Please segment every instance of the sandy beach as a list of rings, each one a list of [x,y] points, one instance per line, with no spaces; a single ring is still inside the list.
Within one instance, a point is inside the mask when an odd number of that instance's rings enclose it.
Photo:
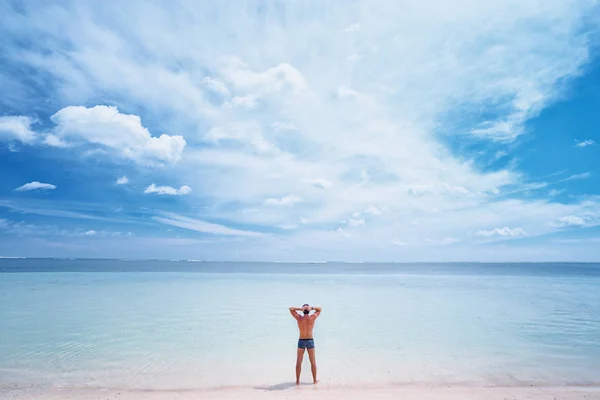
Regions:
[[[392,386],[379,387],[375,386],[355,387],[330,387],[326,385],[302,385],[298,387],[285,383],[268,387],[220,388],[216,389],[180,390],[121,390],[117,389],[67,388],[36,390],[8,390],[0,392],[0,399],[25,400],[36,400],[42,398],[48,400],[147,400],[236,399],[258,400],[263,399],[313,399],[334,398],[350,400],[369,399],[438,400],[559,400],[600,399],[600,387],[437,387],[415,386],[396,387]]]

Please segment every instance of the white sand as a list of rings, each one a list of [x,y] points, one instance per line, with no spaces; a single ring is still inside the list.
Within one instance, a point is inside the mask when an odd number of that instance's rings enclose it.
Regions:
[[[415,386],[393,387],[336,387],[305,385],[297,387],[285,383],[268,388],[229,388],[188,390],[148,391],[144,390],[92,389],[75,389],[71,388],[34,390],[8,390],[0,391],[0,399],[36,400],[40,399],[51,400],[152,400],[241,399],[253,400],[266,399],[312,399],[333,398],[349,400],[376,399],[428,400],[563,400],[600,399],[600,387],[423,387]]]

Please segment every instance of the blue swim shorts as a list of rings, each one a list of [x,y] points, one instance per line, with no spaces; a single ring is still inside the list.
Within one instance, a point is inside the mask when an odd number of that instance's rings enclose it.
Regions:
[[[314,339],[299,339],[298,342],[298,348],[303,349],[312,349],[315,347],[314,343]]]

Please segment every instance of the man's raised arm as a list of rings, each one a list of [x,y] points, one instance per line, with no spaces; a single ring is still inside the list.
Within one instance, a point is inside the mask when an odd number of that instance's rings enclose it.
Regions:
[[[297,311],[301,311],[302,309],[303,308],[295,307],[289,307],[289,310],[292,316],[296,319],[298,319],[300,317]]]
[[[315,318],[319,316],[322,310],[322,308],[320,307],[312,307],[312,311],[313,310],[316,312],[313,315]]]

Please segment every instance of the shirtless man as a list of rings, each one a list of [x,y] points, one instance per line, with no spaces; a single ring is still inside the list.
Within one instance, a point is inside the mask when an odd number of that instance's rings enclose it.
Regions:
[[[290,307],[289,310],[291,314],[297,321],[300,335],[298,343],[296,369],[296,384],[299,385],[300,381],[301,367],[305,350],[308,350],[309,357],[314,384],[317,384],[317,367],[315,357],[315,352],[313,334],[314,323],[321,313],[322,307],[312,307],[305,303],[301,308],[294,307]],[[302,311],[302,316],[297,312]],[[312,314],[310,314],[311,311],[316,311]]]

